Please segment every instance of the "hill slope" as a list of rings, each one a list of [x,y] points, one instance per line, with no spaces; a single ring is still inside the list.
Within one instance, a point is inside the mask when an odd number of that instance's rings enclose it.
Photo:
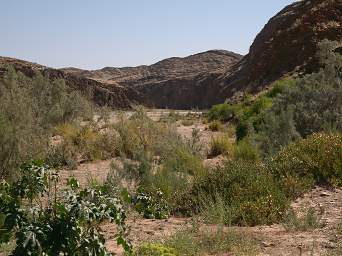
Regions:
[[[107,104],[113,107],[129,107],[131,103],[135,103],[162,108],[186,109],[195,108],[208,108],[214,104],[220,103],[226,100],[235,100],[240,98],[243,92],[256,93],[262,90],[281,77],[289,74],[311,72],[319,68],[319,64],[316,55],[318,43],[324,39],[334,40],[342,43],[342,0],[302,0],[294,3],[286,7],[273,17],[269,21],[255,39],[248,54],[242,58],[242,56],[231,52],[220,50],[214,50],[189,56],[184,58],[170,58],[148,66],[128,67],[120,68],[108,67],[98,70],[91,71],[74,68],[66,68],[59,70],[39,67],[46,72],[55,77],[65,78],[68,84],[83,90],[87,87],[94,91],[94,101],[100,104]],[[18,67],[31,75],[30,65],[26,62]],[[8,62],[16,63],[21,61],[11,61],[7,58],[1,58],[0,64]]]
[[[272,17],[262,30],[256,37],[248,53],[237,66],[221,75],[217,80],[224,88],[224,95],[229,98],[237,91],[245,91],[256,92],[261,90],[272,82],[285,75],[291,74],[295,72],[304,73],[315,71],[319,68],[318,59],[316,55],[319,42],[325,39],[342,42],[342,0],[305,0],[303,1],[298,1],[286,7],[276,15]]]
[[[182,58],[178,57],[174,57],[162,60],[150,66],[145,65],[134,67],[124,67],[122,68],[108,67],[98,70],[94,70],[90,71],[73,68],[66,68],[60,69],[66,72],[74,74],[79,76],[89,78],[101,82],[112,84],[119,84],[125,86],[147,85],[167,80],[185,77],[192,77],[202,73],[204,73],[216,70],[224,70],[228,68],[239,61],[242,57],[241,55],[231,52],[223,50],[212,50],[210,51],[204,52],[192,55]]]

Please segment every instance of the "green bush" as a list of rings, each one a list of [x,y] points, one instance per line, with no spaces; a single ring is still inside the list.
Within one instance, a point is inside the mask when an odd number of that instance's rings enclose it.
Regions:
[[[61,123],[84,119],[88,119],[92,117],[92,106],[86,98],[77,92],[67,88],[63,80],[55,80],[51,81],[48,77],[44,77],[39,73],[32,79],[24,76],[23,74],[15,72],[13,68],[9,68],[3,79],[0,82],[0,127],[1,131],[0,136],[0,178],[15,178],[17,170],[21,163],[33,158],[44,158],[49,146],[49,142],[53,127]]]
[[[194,155],[186,148],[182,147],[178,147],[173,150],[166,159],[162,160],[162,165],[157,169],[155,173],[145,178],[144,185],[145,188],[149,188],[160,189],[164,194],[166,199],[172,210],[178,207],[176,202],[178,199],[180,193],[188,188],[193,180],[204,175],[207,171],[203,164],[202,160],[198,156]]]
[[[276,178],[280,180],[282,185],[289,196],[296,197],[302,193],[316,185],[342,186],[342,137],[341,133],[335,134],[316,133],[298,141],[288,146],[279,152],[274,158],[272,162],[273,166],[273,172]]]
[[[237,106],[224,103],[225,104],[220,104],[212,106],[208,113],[208,117],[210,121],[217,120],[225,122],[230,120],[234,117],[237,107]]]
[[[158,189],[156,191],[150,192],[146,192],[141,188],[139,189],[138,190],[138,194],[133,198],[134,206],[137,211],[142,214],[144,218],[153,219],[164,219],[168,218],[170,214],[170,210],[168,205],[165,199],[164,200],[164,195],[162,191]]]
[[[215,120],[210,123],[209,124],[208,128],[212,131],[221,131],[222,129],[222,124],[219,120]]]
[[[287,78],[285,78],[278,80],[272,84],[271,90],[267,91],[266,96],[270,98],[274,98],[280,94],[282,94],[287,88],[295,86],[295,80],[289,77]]]
[[[118,145],[119,141],[116,133],[112,129],[108,129],[104,132],[99,132],[96,126],[89,124],[81,125],[69,123],[65,123],[55,127],[54,134],[60,136],[61,141],[50,147],[46,160],[51,166],[62,166],[66,165],[70,168],[76,168],[79,161],[90,161],[102,159],[107,159],[118,155],[119,146]]]
[[[295,83],[285,89],[274,99],[272,107],[264,113],[261,123],[256,130],[259,141],[260,147],[264,152],[264,154],[275,154],[283,147],[289,144],[299,137],[305,137],[315,132],[327,132],[342,131],[342,71],[342,55],[333,50],[339,45],[335,42],[323,41],[320,45],[320,51],[317,51],[321,58],[321,63],[323,67],[316,73],[309,74],[295,80]]]
[[[256,161],[260,160],[260,155],[259,151],[257,147],[252,145],[250,141],[246,138],[237,143],[237,144],[234,148],[234,159],[236,160],[240,160],[256,162]]]
[[[215,201],[218,197],[225,202],[225,208],[230,220],[225,224],[242,225],[249,225],[270,224],[281,220],[285,211],[288,206],[288,202],[283,192],[272,176],[264,165],[247,162],[238,161],[236,162],[228,162],[222,167],[214,171],[210,172],[203,178],[195,181],[190,191],[187,191],[182,199],[183,205],[193,212],[198,212],[202,208],[201,203],[204,194],[208,200]]]
[[[232,156],[234,151],[232,142],[230,140],[227,136],[222,135],[222,136],[215,137],[211,139],[210,146],[209,157],[214,157],[223,154]]]

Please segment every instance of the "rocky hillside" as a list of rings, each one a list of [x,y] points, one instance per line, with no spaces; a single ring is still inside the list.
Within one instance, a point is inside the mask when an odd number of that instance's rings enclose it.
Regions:
[[[255,93],[262,90],[276,80],[283,76],[295,73],[311,72],[319,67],[316,55],[318,43],[324,39],[342,41],[342,0],[305,0],[297,1],[286,7],[273,17],[269,21],[255,39],[248,54],[239,61],[240,56],[229,52],[219,51],[212,51],[183,58],[173,58],[162,61],[150,66],[142,66],[135,68],[105,68],[97,71],[67,70],[81,76],[112,83],[117,83],[125,87],[135,88],[150,104],[160,108],[207,108],[214,104],[222,102],[228,99],[239,99],[245,91]]]
[[[129,107],[131,103],[137,103],[162,108],[188,109],[193,108],[208,108],[212,105],[228,100],[238,100],[244,92],[256,93],[267,87],[274,81],[288,74],[310,72],[318,68],[319,64],[316,55],[318,43],[324,39],[334,40],[342,43],[342,0],[304,0],[297,1],[286,7],[273,17],[269,21],[255,39],[248,54],[244,57],[228,51],[214,50],[189,56],[184,58],[171,58],[163,60],[150,66],[126,67],[122,68],[106,67],[102,69],[91,71],[74,68],[66,68],[59,70],[51,69],[41,66],[6,58],[0,59],[0,69],[3,62],[21,63],[18,68],[31,76],[34,69],[39,69],[56,77],[65,78],[68,84],[83,90],[91,88],[94,93],[94,101],[100,104],[108,104],[113,107]],[[36,68],[27,67],[32,65]]]
[[[139,91],[152,99],[153,103],[159,107],[186,108],[196,107],[207,108],[214,104],[221,103],[227,100],[239,100],[245,91],[256,93],[271,85],[276,80],[284,76],[296,73],[306,73],[319,69],[319,63],[316,55],[319,42],[325,39],[341,42],[342,47],[342,0],[304,0],[298,1],[286,7],[273,17],[269,21],[255,39],[248,54],[239,62],[225,70],[197,76],[193,79],[185,78],[167,80],[153,86],[139,87]]]
[[[109,106],[113,108],[121,108],[123,109],[130,108],[132,104],[145,102],[143,95],[141,95],[134,89],[127,87],[109,85],[105,83],[100,83],[100,82],[71,74],[55,69],[49,68],[38,64],[12,58],[4,57],[0,57],[0,78],[3,76],[10,65],[27,76],[32,77],[38,72],[48,76],[52,79],[64,79],[67,85],[74,89],[80,90],[90,97],[96,104]]]
[[[342,0],[305,0],[298,1],[286,7],[273,17],[269,21],[255,39],[248,54],[242,59],[240,63],[217,78],[216,82],[222,86],[223,96],[228,98],[232,96],[235,92],[247,90],[251,92],[256,92],[261,90],[266,86],[283,76],[289,74],[296,72],[311,72],[317,70],[319,66],[318,60],[316,54],[319,42],[325,39],[342,42]]]
[[[221,50],[213,50],[196,54],[184,58],[176,57],[165,59],[149,66],[144,65],[135,67],[124,67],[122,68],[108,67],[98,70],[91,71],[74,68],[63,68],[61,70],[83,77],[89,78],[101,82],[112,84],[119,84],[127,87],[128,86],[148,85],[168,80],[186,77],[193,77],[199,74],[219,70],[225,70],[242,59],[241,55],[232,52]]]

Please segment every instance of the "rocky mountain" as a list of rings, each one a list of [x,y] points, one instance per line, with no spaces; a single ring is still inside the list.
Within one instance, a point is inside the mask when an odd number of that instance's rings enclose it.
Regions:
[[[62,71],[26,61],[5,57],[0,57],[0,78],[2,78],[10,65],[27,76],[32,77],[38,72],[48,76],[52,79],[64,79],[67,85],[74,89],[79,90],[90,96],[95,103],[99,105],[107,105],[113,108],[130,108],[132,103],[145,102],[143,96],[133,89],[120,86],[114,86],[98,82],[94,80],[85,78],[71,74]]]
[[[302,1],[297,1],[286,7],[273,17],[269,21],[255,39],[248,54],[234,67],[217,78],[215,82],[221,84],[223,97],[230,98],[234,93],[247,90],[250,92],[257,92],[261,90],[266,86],[283,76],[295,73],[303,73],[315,71],[319,68],[319,63],[316,55],[318,48],[318,43],[325,39],[342,43],[342,0],[304,0]]]
[[[39,68],[52,76],[64,78],[69,85],[83,90],[91,88],[94,92],[94,101],[100,104],[108,104],[113,107],[129,107],[132,102],[160,108],[188,109],[193,108],[208,108],[212,105],[229,100],[238,100],[244,92],[256,93],[262,90],[281,77],[295,73],[302,73],[311,72],[320,67],[316,55],[318,43],[324,39],[337,41],[342,43],[342,0],[301,0],[289,5],[272,17],[255,39],[248,54],[244,57],[228,51],[214,50],[189,56],[184,58],[172,58],[161,61],[150,66],[127,67],[121,68],[108,67],[98,70],[91,71],[74,68],[66,68],[58,70],[48,68],[41,66]],[[26,64],[18,68],[30,74],[27,62],[22,62]],[[1,63],[9,60],[2,58],[0,62],[0,73],[1,71]]]
[[[139,95],[143,95],[144,101],[139,103],[150,106],[160,108],[174,108],[183,109],[203,106],[198,102],[202,101],[200,94],[206,95],[210,94],[210,86],[206,90],[203,88],[195,88],[199,76],[207,75],[211,72],[222,73],[237,63],[242,59],[241,55],[232,52],[221,50],[213,50],[196,54],[183,58],[175,57],[166,59],[149,66],[128,67],[120,68],[106,67],[102,69],[91,71],[72,68],[65,68],[61,70],[70,74],[108,84],[115,86],[119,85],[125,88],[131,88],[138,92]],[[208,100],[209,104],[213,101]]]
[[[319,42],[325,39],[342,43],[342,0],[302,0],[287,6],[273,17],[269,21],[255,39],[248,54],[241,59],[237,64],[231,66],[223,72],[219,71],[197,76],[193,79],[182,78],[165,81],[153,86],[139,87],[138,91],[147,95],[158,107],[187,108],[196,107],[207,108],[214,104],[221,103],[227,100],[235,101],[241,99],[243,92],[256,93],[263,90],[279,78],[296,73],[302,74],[314,71],[319,68],[319,61],[317,55],[318,46]]]
[[[242,59],[241,55],[231,52],[223,50],[213,50],[196,54],[184,58],[176,57],[165,59],[149,66],[145,65],[134,67],[126,67],[120,68],[110,67],[106,67],[102,69],[89,71],[75,68],[64,68],[60,70],[83,77],[89,78],[97,81],[112,84],[117,84],[125,86],[130,86],[147,85],[160,82],[162,81],[184,77],[193,77],[199,74],[217,70],[225,70]]]

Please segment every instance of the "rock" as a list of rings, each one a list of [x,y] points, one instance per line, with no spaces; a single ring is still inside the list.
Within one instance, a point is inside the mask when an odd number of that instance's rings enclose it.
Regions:
[[[319,196],[323,197],[327,197],[332,195],[332,194],[326,191],[321,191],[323,192],[320,192]]]
[[[274,247],[274,243],[270,242],[262,242],[262,246],[265,247]]]

